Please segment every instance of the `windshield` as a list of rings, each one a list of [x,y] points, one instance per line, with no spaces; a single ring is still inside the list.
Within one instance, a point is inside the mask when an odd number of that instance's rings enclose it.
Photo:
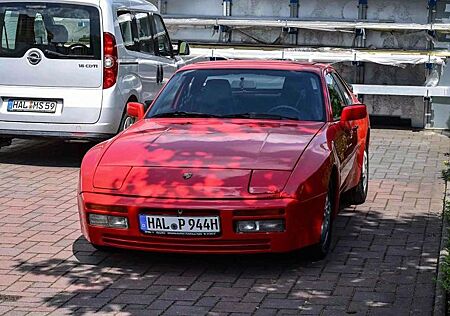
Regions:
[[[70,58],[75,59],[101,59],[99,13],[97,8],[89,6],[62,4],[14,2],[0,3],[0,57],[22,57],[31,48],[39,48],[47,58],[56,59]]]
[[[212,69],[208,70],[196,70],[180,72],[173,77],[156,101],[148,113],[146,118],[157,117],[206,117],[284,119],[315,121],[324,121],[324,105],[320,77],[316,74],[309,72],[272,70],[232,69]]]

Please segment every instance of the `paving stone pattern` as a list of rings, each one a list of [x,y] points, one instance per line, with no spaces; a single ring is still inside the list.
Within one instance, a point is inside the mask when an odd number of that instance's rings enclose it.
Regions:
[[[0,150],[0,315],[87,315],[95,313],[103,315],[353,315],[431,315],[433,307],[437,261],[440,243],[443,184],[439,178],[445,151],[450,152],[450,139],[445,136],[425,131],[373,130],[371,142],[371,176],[369,198],[363,206],[345,208],[335,221],[333,250],[325,261],[311,262],[304,252],[286,255],[228,256],[195,256],[152,254],[121,251],[106,253],[95,251],[80,234],[76,203],[76,191],[79,163],[89,145],[72,143],[68,144],[46,141],[14,141],[13,146]]]

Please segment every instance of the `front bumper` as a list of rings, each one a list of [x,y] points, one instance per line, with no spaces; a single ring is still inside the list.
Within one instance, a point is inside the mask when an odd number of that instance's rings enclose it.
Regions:
[[[85,237],[94,245],[158,252],[189,253],[214,253],[219,254],[281,252],[287,252],[311,245],[319,242],[323,214],[324,194],[308,201],[302,202],[292,199],[248,200],[171,200],[161,199],[128,197],[89,193],[84,193],[79,196],[79,209],[82,231]],[[221,234],[217,236],[194,236],[149,235],[140,231],[138,215],[143,213],[150,214],[155,213],[176,216],[178,210],[183,210],[188,216],[219,214],[221,223]],[[257,233],[236,233],[234,223],[238,220],[252,220],[275,219],[284,218],[287,229],[283,232]],[[87,213],[93,213],[128,217],[129,229],[115,229],[92,226],[87,223]],[[115,206],[106,210],[103,206]]]

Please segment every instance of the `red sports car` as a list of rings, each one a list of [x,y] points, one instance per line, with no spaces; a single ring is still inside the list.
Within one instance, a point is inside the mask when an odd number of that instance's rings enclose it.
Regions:
[[[127,106],[128,115],[136,117],[137,122],[119,135],[92,148],[83,159],[78,196],[82,230],[85,237],[97,248],[113,247],[162,252],[197,253],[239,253],[286,252],[309,246],[315,257],[324,257],[330,247],[333,220],[337,213],[340,199],[344,194],[350,203],[359,204],[365,202],[368,186],[368,156],[370,128],[366,107],[360,103],[336,71],[329,65],[275,61],[218,61],[194,64],[180,69],[172,78],[146,112],[143,104],[131,103]]]

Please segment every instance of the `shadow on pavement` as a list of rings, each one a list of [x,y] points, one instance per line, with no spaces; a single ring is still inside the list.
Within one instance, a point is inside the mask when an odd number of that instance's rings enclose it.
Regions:
[[[33,166],[54,167],[79,167],[81,163],[82,159],[85,154],[96,143],[74,142],[67,142],[56,140],[24,140],[14,139],[12,145],[10,146],[0,148],[0,163],[9,164]]]
[[[121,311],[131,315],[167,312],[173,314],[183,310],[195,315],[220,314],[223,304],[240,304],[247,301],[248,313],[288,309],[292,312],[307,311],[318,314],[325,309],[348,314],[364,314],[368,312],[404,312],[408,309],[424,316],[432,310],[432,301],[424,298],[434,293],[434,279],[436,267],[436,255],[440,236],[432,233],[433,227],[440,226],[441,219],[437,216],[417,215],[395,219],[385,217],[383,212],[365,211],[347,208],[336,219],[333,249],[325,261],[309,262],[305,252],[279,255],[180,255],[147,253],[119,250],[115,250],[110,253],[97,251],[81,236],[72,244],[73,255],[67,259],[25,260],[17,262],[15,269],[22,273],[45,277],[53,276],[60,290],[45,297],[45,306],[60,308],[71,314],[81,314],[99,311],[109,313]]]

